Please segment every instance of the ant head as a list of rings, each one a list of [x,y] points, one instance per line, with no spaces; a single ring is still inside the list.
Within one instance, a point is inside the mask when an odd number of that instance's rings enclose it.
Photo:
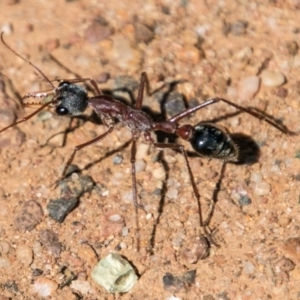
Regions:
[[[84,87],[78,85],[72,84],[66,81],[62,81],[58,86],[56,90],[55,105],[55,110],[58,115],[65,115],[74,116],[82,114],[86,109],[88,105],[88,97],[87,92]]]

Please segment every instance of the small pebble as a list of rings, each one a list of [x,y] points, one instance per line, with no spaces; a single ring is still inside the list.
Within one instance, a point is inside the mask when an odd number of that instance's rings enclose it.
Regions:
[[[107,38],[112,34],[112,30],[111,29],[107,24],[108,23],[104,22],[95,21],[85,30],[84,35],[85,40],[89,42],[90,43],[97,43]]]
[[[81,293],[87,295],[87,294],[92,292],[92,289],[90,283],[88,281],[77,279],[79,280],[73,280],[70,286],[73,289],[80,292]]]
[[[137,160],[135,163],[135,165],[136,173],[138,173],[144,171],[146,168],[146,162],[144,160],[140,159],[141,160]]]
[[[288,51],[288,52],[291,56],[295,56],[297,53],[299,49],[299,47],[296,41],[290,41],[286,43],[286,47]]]
[[[104,258],[93,268],[91,276],[94,281],[98,284],[105,288],[108,292],[113,293],[125,293],[130,291],[138,280],[138,278],[134,270],[127,260],[126,260],[121,256],[115,253],[111,253]]]
[[[113,46],[110,53],[111,54],[111,58],[119,62],[118,63],[119,68],[128,70],[129,66],[133,73],[135,69],[136,70],[139,70],[141,65],[142,59],[142,54],[137,45],[129,41],[126,37],[121,35],[122,34],[115,34],[112,39],[113,41]]]
[[[256,184],[255,184],[254,188],[254,192],[255,194],[260,196],[267,195],[269,194],[271,190],[271,185],[266,182],[261,182]]]
[[[166,99],[165,100],[165,107],[166,113],[170,116],[172,116],[181,112],[185,110],[186,109],[184,100],[183,95],[175,91],[170,93],[169,93]]]
[[[295,238],[290,238],[285,241],[283,248],[285,251],[287,256],[292,260],[299,264],[300,262],[300,237],[293,237]]]
[[[57,234],[52,231],[48,229],[44,229],[46,230],[41,230],[39,233],[39,240],[42,245],[49,251],[50,251],[53,256],[57,257],[60,255],[61,249],[61,245],[57,236]]]
[[[238,96],[242,101],[246,101],[253,98],[258,91],[259,89],[260,81],[259,77],[255,76],[249,76],[244,78],[239,82],[238,89]]]
[[[269,70],[265,69],[267,70],[263,70],[260,76],[261,78],[262,84],[265,86],[272,87],[276,87],[280,86],[285,83],[285,76],[280,72]]]
[[[13,27],[11,23],[3,23],[1,27],[1,32],[4,32],[5,35],[9,35],[13,33]]]
[[[247,25],[248,27],[248,22],[243,20],[239,20],[232,24],[231,23],[230,31],[233,35],[240,36],[245,34],[246,33]]]
[[[32,263],[33,259],[33,252],[31,248],[29,246],[25,245],[21,245],[17,247],[16,252],[16,256],[18,260],[19,261],[24,264],[28,266]]]
[[[154,178],[159,179],[164,179],[165,177],[165,171],[163,167],[161,166],[153,170],[152,174]]]
[[[28,200],[30,201],[26,201],[17,213],[14,221],[17,229],[22,232],[29,231],[31,231],[38,224],[42,221],[43,215],[43,211],[41,207],[37,202],[33,200]]]
[[[174,276],[174,275],[170,273],[166,273],[165,277],[164,275],[163,277],[163,281],[164,289],[172,293],[176,293],[180,291],[184,286],[184,284],[178,276]]]
[[[76,196],[71,198],[62,198],[55,200],[51,199],[47,205],[47,209],[50,217],[57,221],[58,222],[62,223],[66,217],[76,206],[79,200]]]
[[[50,296],[57,290],[58,286],[58,284],[52,280],[49,279],[45,277],[39,277],[35,282],[33,285],[33,289],[38,295],[42,297],[46,297]]]
[[[276,96],[282,98],[283,98],[287,97],[288,93],[288,90],[287,89],[283,87],[279,87],[277,91],[276,92]]]
[[[185,242],[185,246],[182,248],[180,256],[188,263],[191,264],[197,263],[199,259],[200,260],[206,258],[209,254],[209,245],[206,239],[202,236],[193,236],[195,237],[191,237]]]
[[[123,157],[121,154],[116,154],[118,155],[114,156],[113,161],[114,165],[118,165],[121,164],[124,158]]]
[[[0,268],[9,268],[11,265],[10,261],[8,259],[4,257],[0,257]]]
[[[51,38],[53,39],[48,39],[45,43],[45,47],[48,51],[52,51],[56,49],[60,46],[60,42],[58,38]]]
[[[246,206],[251,204],[252,203],[251,199],[247,196],[241,196],[243,197],[239,198],[238,202],[240,206]]]
[[[135,26],[135,38],[137,42],[142,42],[147,44],[148,43],[154,38],[154,32],[151,30],[146,26],[140,23],[136,23]]]

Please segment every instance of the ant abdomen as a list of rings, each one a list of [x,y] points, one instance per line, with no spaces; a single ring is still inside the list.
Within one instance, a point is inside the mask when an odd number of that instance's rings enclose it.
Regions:
[[[230,135],[223,129],[211,123],[199,123],[194,127],[194,131],[192,136],[189,140],[194,150],[201,156],[205,157],[222,159],[232,161],[236,161],[238,158],[238,149],[232,140]]]

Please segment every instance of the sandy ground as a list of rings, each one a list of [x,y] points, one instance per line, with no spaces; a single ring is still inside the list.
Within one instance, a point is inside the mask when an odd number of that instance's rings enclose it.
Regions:
[[[138,194],[147,211],[136,211],[132,203],[130,147],[126,146],[131,136],[131,131],[120,123],[116,124],[114,132],[101,142],[79,151],[74,160],[81,172],[73,174],[65,184],[83,185],[75,197],[79,202],[61,223],[53,219],[49,206],[60,198],[68,200],[62,184],[56,188],[54,184],[60,177],[73,148],[105,132],[105,126],[88,120],[74,120],[68,132],[69,118],[57,116],[46,111],[19,125],[0,134],[1,175],[0,200],[0,299],[136,299],[300,299],[299,168],[299,137],[286,134],[246,113],[238,113],[229,105],[218,103],[197,112],[180,123],[194,125],[201,121],[214,121],[239,137],[241,152],[247,154],[243,164],[225,164],[219,159],[210,160],[191,155],[189,160],[201,198],[205,220],[213,200],[216,204],[209,226],[219,246],[211,245],[208,257],[201,259],[203,245],[199,239],[199,213],[183,155],[171,150],[164,151],[163,156],[156,148],[145,146],[141,138],[138,144],[137,167]],[[0,4],[0,27],[6,41],[13,49],[30,59],[49,79],[94,78],[104,92],[130,101],[128,90],[135,98],[141,72],[146,70],[153,94],[144,98],[144,106],[151,108],[152,114],[165,118],[187,107],[216,96],[224,97],[240,105],[256,107],[287,127],[290,131],[299,132],[300,55],[298,51],[299,37],[300,2],[296,0],[278,1],[219,1],[215,0],[157,1],[62,1],[2,0]],[[34,69],[0,44],[1,128],[32,112],[34,108],[22,108],[20,97],[26,93],[47,90],[49,86]],[[130,262],[140,278],[131,292],[121,295],[110,294],[92,280],[91,271],[97,262],[110,253],[118,253]],[[189,143],[177,140],[191,150]],[[85,180],[95,182],[87,188]],[[84,116],[92,115],[89,109]]]

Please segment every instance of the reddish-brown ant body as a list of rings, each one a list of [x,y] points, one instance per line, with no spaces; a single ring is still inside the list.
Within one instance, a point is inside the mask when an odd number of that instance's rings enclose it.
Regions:
[[[202,233],[206,233],[205,226],[205,222],[203,222],[200,203],[200,196],[188,160],[187,153],[183,145],[172,143],[156,143],[151,136],[151,132],[161,131],[175,135],[189,142],[195,151],[201,156],[213,158],[217,158],[230,161],[236,161],[238,156],[238,149],[229,134],[212,123],[201,122],[195,126],[189,124],[179,125],[178,122],[182,119],[203,108],[218,102],[223,102],[235,108],[265,121],[286,134],[293,134],[282,125],[279,125],[259,112],[252,109],[243,107],[223,98],[214,98],[206,101],[194,107],[179,113],[165,121],[159,122],[154,122],[150,116],[141,110],[143,102],[143,96],[145,85],[148,85],[146,73],[142,73],[135,107],[133,108],[115,99],[111,96],[102,94],[93,79],[88,78],[68,80],[60,80],[57,87],[46,76],[42,71],[7,45],[3,38],[3,32],[1,38],[3,44],[16,55],[31,65],[52,87],[50,91],[42,92],[28,93],[22,98],[43,98],[53,95],[52,100],[44,104],[34,112],[22,119],[0,130],[0,133],[18,124],[26,121],[48,106],[53,107],[58,115],[74,117],[83,113],[90,106],[101,119],[108,129],[105,133],[85,143],[76,146],[67,162],[62,175],[64,177],[68,168],[73,160],[77,151],[85,147],[93,144],[101,140],[113,131],[116,120],[128,126],[132,134],[131,161],[131,167],[133,200],[136,207],[142,207],[137,198],[137,188],[135,164],[136,148],[136,143],[139,137],[143,136],[145,142],[161,149],[167,148],[177,150],[183,154],[188,171],[193,190],[198,202],[200,219],[200,225]],[[97,93],[97,96],[89,97],[85,88],[76,83],[90,81]]]

